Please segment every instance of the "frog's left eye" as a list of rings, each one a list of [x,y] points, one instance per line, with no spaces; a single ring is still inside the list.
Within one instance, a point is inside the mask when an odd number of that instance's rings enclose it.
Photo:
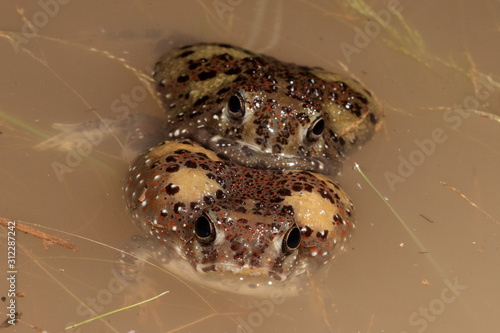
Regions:
[[[310,141],[316,141],[323,134],[325,126],[325,122],[324,122],[323,118],[320,117],[313,121],[308,130],[307,135],[307,139]]]
[[[215,240],[216,232],[214,225],[210,218],[204,214],[197,218],[195,225],[195,233],[198,240],[201,245],[210,245]]]
[[[301,240],[301,235],[300,231],[298,227],[294,225],[294,226],[289,229],[285,235],[283,239],[282,247],[282,251],[285,253],[289,253],[296,249],[299,245]]]
[[[229,117],[234,120],[238,120],[242,118],[245,114],[245,99],[243,95],[240,91],[237,91],[236,93],[229,98],[227,106],[227,112]]]

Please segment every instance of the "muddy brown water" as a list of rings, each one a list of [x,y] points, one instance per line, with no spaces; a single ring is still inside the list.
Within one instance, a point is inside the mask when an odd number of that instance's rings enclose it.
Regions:
[[[232,1],[226,0],[170,2],[123,1],[117,2],[43,0],[39,2],[13,1],[0,3],[0,62],[0,216],[40,224],[39,229],[77,244],[78,253],[54,245],[45,250],[39,240],[18,232],[16,236],[16,289],[26,295],[16,299],[17,310],[23,313],[20,321],[8,332],[35,332],[35,327],[51,332],[63,332],[66,326],[89,319],[91,310],[97,316],[169,290],[167,294],[151,302],[67,331],[72,332],[272,332],[497,332],[500,326],[499,247],[500,216],[498,167],[500,163],[500,106],[498,56],[500,7],[498,1],[437,1],[425,3],[405,0],[367,3],[382,21],[377,21],[339,1]],[[112,106],[160,116],[163,112],[151,95],[145,95],[139,78],[116,58],[147,75],[158,57],[171,47],[198,41],[215,41],[235,44],[285,60],[345,73],[346,69],[377,94],[386,112],[386,123],[375,139],[349,159],[339,180],[356,204],[357,227],[348,252],[338,257],[327,272],[314,277],[317,293],[289,299],[275,298],[262,299],[214,292],[184,284],[157,269],[148,268],[142,279],[149,289],[119,288],[111,272],[116,251],[99,243],[117,247],[136,231],[125,210],[120,187],[128,165],[121,159],[121,146],[112,139],[93,146],[88,158],[81,161],[58,151],[35,151],[31,147],[57,132],[50,127],[52,123],[74,123],[113,115]],[[7,228],[1,227],[1,267],[7,277]],[[4,277],[0,283],[0,313],[7,313],[9,285]],[[357,163],[381,195],[381,198],[353,166]],[[68,167],[60,179],[53,165]],[[400,15],[389,11],[389,3],[395,4]],[[123,95],[137,97],[128,105]]]

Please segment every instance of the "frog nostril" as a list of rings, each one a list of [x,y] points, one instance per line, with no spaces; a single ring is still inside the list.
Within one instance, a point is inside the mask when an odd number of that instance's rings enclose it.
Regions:
[[[216,231],[213,223],[206,215],[202,215],[197,218],[195,225],[195,233],[200,244],[204,245],[208,245],[212,243],[215,239]]]
[[[234,120],[238,120],[244,117],[245,113],[245,100],[243,94],[239,91],[236,92],[236,93],[229,98],[227,108],[229,117]]]

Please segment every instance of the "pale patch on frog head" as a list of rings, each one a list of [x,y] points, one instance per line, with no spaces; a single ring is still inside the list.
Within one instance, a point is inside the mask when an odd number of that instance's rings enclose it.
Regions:
[[[337,252],[345,250],[345,245],[350,239],[355,226],[354,219],[353,204],[345,192],[336,183],[325,176],[320,174],[306,173],[316,179],[311,183],[313,187],[298,189],[284,198],[284,204],[294,207],[294,216],[296,223],[300,230],[302,235],[302,245],[305,252],[309,251],[309,255],[316,258],[319,262],[324,264],[333,258]],[[318,184],[322,184],[321,188]]]
[[[332,158],[337,156],[344,158],[348,156],[355,150],[371,139],[377,131],[381,128],[384,114],[381,104],[376,97],[359,82],[357,80],[345,77],[341,75],[329,72],[322,69],[314,68],[310,72],[325,81],[330,82],[336,82],[339,84],[333,89],[332,93],[336,95],[336,99],[326,100],[323,104],[323,116],[325,120],[325,131],[322,139],[326,148],[327,157]]]
[[[147,156],[149,158],[158,158],[166,155],[171,154],[178,150],[188,150],[189,152],[205,154],[209,159],[214,161],[219,159],[216,154],[212,151],[206,149],[198,145],[193,144],[191,141],[186,140],[184,141],[177,141],[165,142],[154,148],[150,149],[150,150]]]
[[[330,217],[338,213],[338,207],[324,198],[317,192],[308,193],[303,191],[297,192],[284,200],[285,205],[290,205],[294,207],[294,215],[297,220],[299,228],[308,227],[314,230],[334,232],[335,227]]]
[[[222,190],[221,185],[214,180],[207,178],[206,173],[193,161],[180,161],[184,167],[180,167],[177,171],[170,173],[162,179],[164,183],[169,183],[166,187],[166,191],[171,190],[173,196],[177,202],[183,203],[187,203],[202,199],[208,196],[215,196],[215,192]],[[188,151],[191,153],[198,153],[203,154],[209,159],[214,161],[219,159],[213,152],[203,148],[188,141],[174,141],[167,144],[163,144],[150,151],[147,157],[151,159],[159,158],[163,156],[167,156],[176,152]]]
[[[207,178],[205,173],[198,169],[191,169],[183,168],[171,175],[168,180],[169,184],[166,186],[173,191],[171,192],[176,192],[174,195],[176,201],[188,203],[193,201],[193,198],[203,198],[207,196],[214,196],[217,191],[222,189],[220,185],[216,181],[208,179]]]

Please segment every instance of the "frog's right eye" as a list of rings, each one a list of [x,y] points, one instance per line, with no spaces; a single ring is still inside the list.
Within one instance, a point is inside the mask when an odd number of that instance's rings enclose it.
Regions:
[[[216,234],[216,230],[214,225],[210,218],[204,214],[197,218],[195,225],[195,233],[198,240],[201,245],[209,245],[213,243],[215,239]]]
[[[319,139],[323,133],[325,128],[325,124],[324,119],[320,117],[313,121],[308,130],[307,135],[307,139],[310,141],[315,141]]]
[[[239,120],[243,118],[245,114],[245,99],[243,95],[240,91],[238,91],[230,97],[228,101],[227,107],[227,111],[228,117],[234,120]]]
[[[301,239],[301,234],[299,228],[295,225],[288,230],[283,239],[282,248],[283,253],[287,254],[293,252],[300,245]]]

